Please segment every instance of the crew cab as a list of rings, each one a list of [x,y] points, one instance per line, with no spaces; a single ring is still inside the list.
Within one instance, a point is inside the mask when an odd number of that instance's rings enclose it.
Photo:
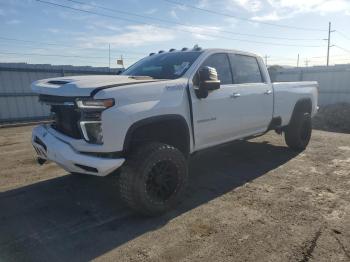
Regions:
[[[233,50],[219,49],[202,49],[197,47],[193,49],[171,50],[167,52],[152,53],[128,68],[120,75],[96,76],[70,76],[40,80],[32,83],[32,90],[39,95],[40,102],[50,105],[54,121],[49,124],[43,124],[34,128],[32,134],[32,143],[37,153],[38,162],[42,164],[47,160],[55,162],[70,173],[104,176],[115,173],[120,175],[119,184],[121,197],[133,209],[143,214],[150,215],[160,214],[172,208],[179,200],[184,190],[188,176],[188,161],[191,155],[197,151],[239,139],[246,139],[262,135],[271,130],[285,134],[286,143],[291,149],[301,151],[305,149],[309,142],[312,130],[311,119],[317,113],[318,86],[317,82],[295,82],[271,83],[268,72],[261,57],[251,53]]]

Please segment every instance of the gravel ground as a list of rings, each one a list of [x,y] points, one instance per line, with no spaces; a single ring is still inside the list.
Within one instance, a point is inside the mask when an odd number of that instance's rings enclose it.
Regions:
[[[184,202],[175,210],[159,218],[142,218],[131,213],[120,201],[117,191],[117,176],[102,178],[69,175],[51,163],[41,167],[35,164],[34,151],[29,143],[31,127],[0,129],[0,240],[0,261],[86,261],[94,259],[98,261],[350,261],[350,135],[320,131],[314,131],[311,143],[306,151],[298,155],[286,148],[283,138],[274,133],[246,142],[237,142],[199,153],[191,159],[190,182]]]
[[[346,133],[350,133],[350,103],[339,103],[337,104],[323,106],[322,105],[313,120],[313,125],[315,129],[327,131]]]

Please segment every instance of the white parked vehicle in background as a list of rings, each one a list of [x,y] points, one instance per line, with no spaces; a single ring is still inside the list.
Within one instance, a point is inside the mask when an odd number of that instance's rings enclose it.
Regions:
[[[304,150],[308,144],[312,130],[311,119],[317,111],[317,82],[303,82],[271,83],[269,75],[262,59],[254,54],[232,50],[195,48],[190,50],[185,48],[179,51],[172,49],[167,52],[160,51],[145,58],[130,67],[120,75],[109,76],[76,76],[47,79],[37,81],[32,84],[32,90],[39,94],[40,101],[49,105],[54,116],[54,123],[38,126],[33,129],[32,143],[38,154],[39,164],[49,160],[53,161],[69,172],[105,176],[121,168],[120,177],[120,188],[121,196],[131,208],[143,214],[154,215],[167,211],[178,202],[186,184],[188,173],[187,161],[190,155],[197,151],[238,139],[245,139],[261,135],[272,129],[279,133],[284,132],[287,145],[294,150]]]

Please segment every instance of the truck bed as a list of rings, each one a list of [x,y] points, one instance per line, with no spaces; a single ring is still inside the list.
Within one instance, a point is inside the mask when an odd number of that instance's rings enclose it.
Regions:
[[[288,125],[292,114],[291,113],[295,105],[295,102],[301,99],[309,99],[314,102],[311,112],[312,116],[316,114],[317,110],[318,87],[318,83],[315,81],[302,81],[298,82],[273,82],[274,94],[274,117],[281,117],[282,121],[282,126]]]

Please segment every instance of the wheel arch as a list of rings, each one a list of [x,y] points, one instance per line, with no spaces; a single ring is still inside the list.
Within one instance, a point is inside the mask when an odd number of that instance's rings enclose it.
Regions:
[[[300,111],[311,113],[312,109],[312,100],[309,98],[305,98],[298,100],[294,108],[294,110],[302,110]]]
[[[299,100],[298,100],[295,105],[292,113],[290,121],[292,121],[296,114],[296,113],[300,112],[304,112],[309,113],[311,114],[312,110],[312,100],[309,98],[304,98]]]
[[[132,148],[139,143],[150,141],[155,142],[155,141],[165,143],[173,146],[179,149],[183,153],[188,156],[190,152],[190,132],[188,124],[184,117],[180,115],[176,114],[166,114],[162,115],[150,117],[140,120],[132,124],[129,128],[127,132],[124,140],[123,151],[125,154],[129,153]]]

